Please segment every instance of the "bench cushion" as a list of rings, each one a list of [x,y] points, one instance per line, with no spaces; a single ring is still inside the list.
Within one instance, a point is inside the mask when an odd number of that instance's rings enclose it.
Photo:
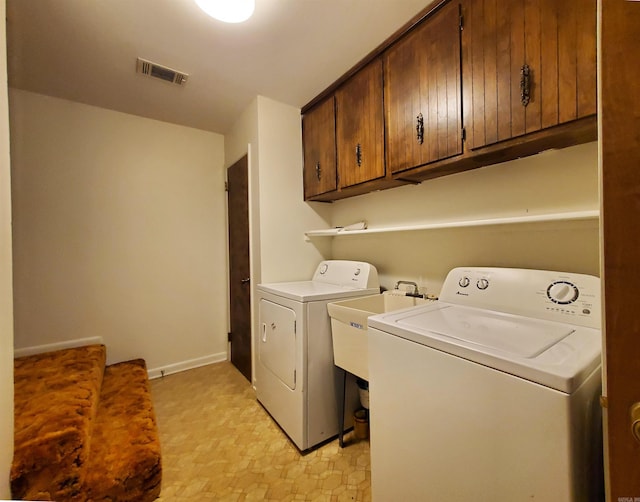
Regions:
[[[106,367],[92,441],[91,457],[87,466],[86,489],[89,501],[144,502],[152,501],[159,496],[161,487],[161,467],[160,446],[145,363],[141,358],[112,365]]]
[[[81,490],[84,479],[84,468],[89,456],[93,422],[97,409],[104,371],[106,352],[104,345],[92,345],[17,358],[14,363],[15,395],[14,399],[15,419],[14,457],[11,472],[11,489],[14,498],[41,500],[82,500]]]

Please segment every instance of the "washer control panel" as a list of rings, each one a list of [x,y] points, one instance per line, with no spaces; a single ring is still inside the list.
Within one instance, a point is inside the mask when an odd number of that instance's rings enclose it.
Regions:
[[[486,290],[489,286],[489,279],[485,277],[479,279],[475,282],[475,286],[480,290]],[[466,288],[472,285],[472,281],[470,277],[464,276],[459,279],[458,284],[461,288]]]
[[[601,304],[600,279],[591,275],[525,269],[477,267],[451,269],[446,279],[439,297],[440,301],[543,319],[572,323],[600,329]]]

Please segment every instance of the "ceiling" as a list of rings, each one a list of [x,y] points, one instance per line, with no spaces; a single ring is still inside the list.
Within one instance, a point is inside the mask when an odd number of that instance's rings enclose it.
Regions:
[[[297,107],[302,107],[347,71],[426,6],[431,0],[257,0],[254,16],[243,24],[226,24],[205,16],[192,0],[7,0],[7,32],[9,85],[16,88],[155,119],[224,134],[258,94]],[[180,86],[137,74],[135,70],[138,56],[189,74],[187,84]]]

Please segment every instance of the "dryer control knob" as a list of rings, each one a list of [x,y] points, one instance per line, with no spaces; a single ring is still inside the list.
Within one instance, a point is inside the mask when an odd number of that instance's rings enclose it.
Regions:
[[[469,278],[465,276],[460,279],[458,283],[461,287],[465,288],[465,287],[469,286],[470,282],[470,280]]]
[[[579,297],[579,290],[575,285],[567,281],[556,281],[547,288],[547,295],[550,300],[555,303],[564,305],[573,303]]]
[[[489,280],[485,278],[484,278],[477,281],[477,288],[481,290],[484,290],[488,288],[489,284]]]

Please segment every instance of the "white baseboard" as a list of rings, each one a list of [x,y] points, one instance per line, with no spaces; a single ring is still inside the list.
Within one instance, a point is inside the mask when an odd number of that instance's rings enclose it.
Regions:
[[[149,379],[154,379],[195,368],[215,363],[223,362],[227,360],[227,352],[222,352],[224,353],[213,354],[206,356],[167,365],[156,368],[148,369],[148,375]]]
[[[86,345],[99,344],[103,344],[103,337],[90,337],[88,338],[76,339],[48,344],[22,348],[18,349],[14,349],[14,358],[26,356],[57,350],[72,348]]]
[[[148,377],[151,379],[157,378],[199,367],[228,360],[227,353],[224,352],[215,354],[158,367],[159,368],[148,369]],[[89,337],[48,344],[22,348],[14,350],[14,358],[26,356],[57,350],[95,344],[104,344],[103,337]]]

